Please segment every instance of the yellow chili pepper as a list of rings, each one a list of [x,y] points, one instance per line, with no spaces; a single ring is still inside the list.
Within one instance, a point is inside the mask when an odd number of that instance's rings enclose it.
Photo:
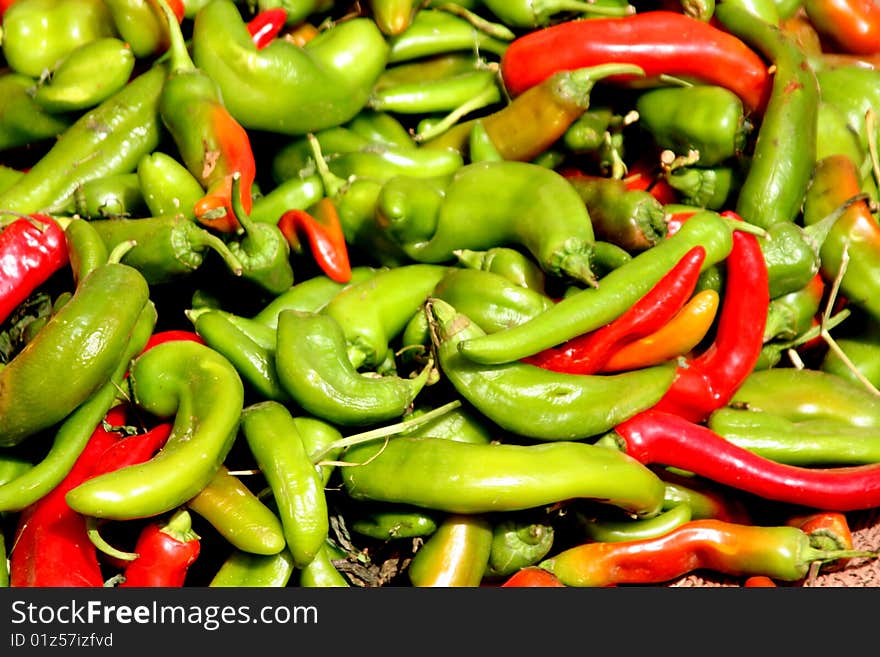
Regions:
[[[714,289],[706,289],[694,295],[668,323],[653,333],[624,345],[612,355],[600,371],[608,372],[637,369],[657,364],[688,353],[702,340],[713,323],[719,304],[719,295]]]

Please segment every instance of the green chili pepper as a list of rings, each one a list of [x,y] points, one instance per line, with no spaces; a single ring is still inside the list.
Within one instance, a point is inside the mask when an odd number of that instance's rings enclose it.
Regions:
[[[454,268],[437,283],[432,293],[432,297],[445,301],[476,324],[487,334],[522,323],[546,310],[554,304],[553,300],[544,294],[515,284],[500,274],[478,269],[460,269]]]
[[[422,264],[412,264],[380,271],[364,281],[349,285],[334,295],[320,312],[334,320],[340,328],[344,336],[346,346],[342,355],[347,356],[354,369],[373,368],[385,357],[391,340],[399,334],[412,316],[424,302],[451,268],[442,265]]]
[[[260,12],[277,7],[283,8],[287,12],[286,25],[295,25],[302,22],[313,14],[318,14],[326,12],[333,8],[334,0],[257,0],[256,7]]]
[[[99,234],[89,220],[73,217],[65,228],[65,234],[68,246],[69,259],[74,278],[77,284],[85,279],[91,272],[107,262],[109,254],[107,249]]]
[[[402,85],[413,85],[420,81],[428,83],[487,68],[485,61],[472,52],[462,51],[453,51],[423,57],[410,61],[388,65],[378,78],[373,87],[373,93],[380,92]]]
[[[158,102],[165,76],[165,69],[160,65],[156,65],[135,78],[121,90],[96,107],[82,115],[65,131],[63,136],[28,171],[19,181],[0,195],[0,208],[25,214],[62,208],[69,203],[77,187],[86,181],[108,175],[134,171],[141,157],[153,151],[159,145],[161,129],[158,113]]]
[[[768,272],[768,279],[771,299],[801,289],[809,283],[821,267],[820,248],[837,217],[829,217],[822,222],[811,226],[802,227],[793,223],[778,223],[768,227],[766,235],[757,238],[763,253]]]
[[[854,163],[858,164],[865,161],[867,152],[860,141],[860,137],[855,125],[851,125],[847,116],[841,108],[823,99],[819,104],[818,111],[818,123],[816,161],[819,161],[830,155],[842,154],[850,158]]]
[[[128,83],[135,66],[135,56],[130,46],[124,41],[115,37],[102,37],[79,45],[62,59],[46,78],[41,78],[30,91],[36,103],[50,113],[75,112],[92,108],[119,91]]]
[[[467,148],[469,162],[500,161],[505,159],[492,140],[482,121],[478,118],[472,125]]]
[[[300,570],[299,581],[299,586],[308,588],[327,587],[350,587],[349,582],[334,565],[328,545],[325,543],[313,559]]]
[[[274,295],[280,294],[292,286],[294,281],[294,274],[290,258],[290,245],[277,224],[254,222],[241,202],[241,175],[234,173],[232,185],[232,208],[244,236],[228,243],[229,250],[242,265],[242,277],[257,284],[261,288]]]
[[[301,568],[311,562],[324,544],[329,532],[329,519],[323,481],[310,459],[292,416],[286,407],[274,401],[264,401],[245,407],[241,414],[241,431],[260,469],[271,489],[278,508],[285,538],[295,566]]]
[[[792,368],[772,368],[753,372],[749,375],[731,399],[730,406],[757,410],[778,415],[793,421],[816,419],[832,419],[857,427],[880,427],[880,399],[862,385],[835,374],[821,370]]]
[[[456,250],[455,255],[459,264],[469,268],[478,269],[500,274],[515,284],[539,292],[545,292],[546,275],[531,256],[517,249],[506,247],[494,247],[483,251],[477,251],[469,249]]]
[[[715,15],[727,29],[770,59],[775,67],[771,92],[762,116],[749,166],[737,198],[736,211],[744,220],[766,228],[780,222],[793,222],[799,215],[815,161],[819,90],[816,75],[809,65],[805,54],[795,42],[794,36],[775,25],[756,18],[752,13],[734,4],[719,3]]]
[[[123,256],[123,261],[141,272],[151,285],[171,281],[190,274],[201,266],[208,250],[219,255],[234,275],[241,275],[243,266],[237,257],[220,237],[180,214],[140,218],[118,218],[92,221],[109,251],[122,242],[133,240],[137,243]]]
[[[272,157],[272,178],[279,183],[294,178],[301,178],[314,172],[316,165],[310,138],[302,137],[289,142],[280,148]],[[362,150],[374,146],[374,143],[346,126],[336,125],[311,133],[320,148],[322,154],[329,158],[336,154]]]
[[[96,428],[102,421],[108,412],[118,401],[130,361],[142,351],[153,331],[157,318],[157,313],[154,303],[148,302],[141,311],[127,344],[119,355],[119,359],[110,380],[101,387],[64,419],[55,433],[52,443],[44,457],[28,471],[0,487],[0,511],[8,512],[19,511],[43,497],[59,484],[70,470]]]
[[[286,587],[295,569],[293,564],[292,557],[286,549],[273,554],[257,554],[235,549],[223,562],[209,583],[208,587]]]
[[[688,166],[675,169],[666,176],[667,183],[679,193],[679,197],[682,203],[712,210],[721,210],[727,206],[728,199],[734,198],[741,184],[741,175],[738,170],[732,167],[718,167],[712,168],[692,167]]]
[[[155,151],[146,155],[138,162],[136,171],[142,194],[150,216],[158,216],[179,214],[189,219],[195,219],[195,203],[205,195],[203,187],[184,165],[174,157],[162,151]]]
[[[157,55],[166,51],[169,44],[169,38],[167,26],[162,12],[158,6],[149,0],[104,0],[110,13],[116,30],[124,41],[129,44],[132,52],[136,58],[141,59]],[[189,1],[181,4],[189,5]]]
[[[827,350],[820,364],[818,369],[861,383],[866,380],[875,387],[880,386],[880,330],[876,321],[871,319],[863,323],[856,333],[835,337],[836,348]]]
[[[808,467],[823,467],[867,464],[877,462],[880,449],[876,431],[873,427],[853,426],[849,423],[834,419],[820,418],[795,421],[771,412],[725,407],[714,412],[708,419],[708,426],[731,443],[776,462]]]
[[[4,485],[17,478],[25,474],[35,466],[32,462],[22,457],[9,454],[3,454],[0,458],[0,486]]]
[[[492,526],[487,519],[479,515],[454,514],[448,517],[418,550],[407,568],[407,574],[412,585],[416,587],[475,587],[479,585],[487,569],[493,535]]]
[[[565,176],[583,200],[587,208],[596,238],[616,245],[631,253],[644,251],[666,237],[667,229],[663,205],[649,191],[638,189],[629,189],[625,181],[612,178],[577,173]]]
[[[876,108],[880,102],[880,92],[878,92],[878,82],[880,75],[876,70],[855,66],[846,66],[820,70],[816,72],[822,102],[830,104],[844,114],[847,123],[857,136],[864,153],[869,152],[869,134],[865,116],[869,109]]]
[[[280,313],[284,310],[295,310],[307,312],[319,312],[342,290],[348,286],[357,284],[367,280],[376,274],[378,270],[372,267],[364,266],[353,267],[351,278],[347,284],[337,282],[325,275],[317,275],[297,283],[274,298],[257,313],[252,319],[267,326],[273,330],[277,328]]]
[[[419,437],[429,437],[481,444],[488,444],[492,438],[489,428],[486,423],[471,410],[459,406],[430,421],[402,431],[400,435]],[[420,405],[407,416],[408,419],[416,418],[428,412],[429,408]]]
[[[123,520],[147,517],[164,513],[190,500],[212,480],[234,442],[243,405],[243,384],[235,369],[225,358],[207,346],[194,341],[175,341],[158,344],[133,361],[129,377],[133,402],[142,409],[158,417],[175,416],[171,433],[163,449],[149,461],[96,476],[69,491],[66,498],[70,507],[88,516]]]
[[[764,339],[765,343],[778,339],[792,340],[801,335],[811,327],[813,320],[817,315],[821,306],[825,286],[821,276],[817,275],[812,278],[809,283],[800,289],[772,298],[769,303],[767,320],[765,324]]]
[[[324,420],[341,425],[365,425],[401,417],[427,382],[431,367],[427,366],[412,379],[395,376],[367,376],[357,371],[346,356],[346,340],[341,326],[332,316],[291,310],[285,310],[279,315],[276,357],[276,368],[280,383],[293,400],[308,412]]]
[[[284,549],[286,544],[281,522],[277,515],[268,507],[248,488],[240,478],[230,472],[226,465],[221,465],[209,483],[198,493],[186,503],[187,507],[205,519],[226,539],[237,549],[249,553],[264,555],[276,554]]]
[[[392,64],[419,59],[430,56],[463,51],[473,51],[501,56],[508,46],[506,41],[497,38],[480,29],[476,29],[467,19],[439,9],[423,9],[416,14],[408,28],[402,33],[389,38],[388,64]]]
[[[486,575],[494,577],[507,577],[521,568],[536,564],[547,555],[553,545],[555,534],[554,526],[544,519],[536,521],[527,517],[503,517],[492,525],[492,537]],[[649,520],[638,521],[649,522]]]
[[[546,272],[591,284],[596,283],[591,264],[594,234],[588,213],[581,198],[564,177],[555,171],[526,162],[502,161],[473,163],[462,166],[453,176],[435,179],[393,178],[384,185],[377,203],[378,225],[414,261],[440,263],[452,260],[456,251],[462,249],[486,249],[499,246],[522,246],[530,252]]]
[[[359,534],[381,541],[430,536],[439,528],[436,518],[420,509],[411,509],[395,505],[367,504],[365,508],[355,508],[352,512],[352,517],[349,523],[350,529]]]
[[[583,529],[587,538],[594,541],[615,542],[650,538],[662,535],[692,519],[692,510],[685,502],[675,505],[652,518],[635,520],[601,520],[589,518],[581,514],[578,526]]]
[[[416,145],[407,128],[391,113],[374,111],[366,108],[361,111],[344,126],[370,142],[390,146],[404,148],[409,147],[413,149]]]
[[[9,6],[3,14],[3,28],[2,51],[6,62],[12,70],[37,79],[47,70],[53,70],[58,63],[79,46],[104,37],[115,37],[115,29],[110,13],[103,0],[24,0],[20,2],[16,1],[13,6]]]
[[[348,464],[341,471],[344,488],[352,499],[404,503],[451,513],[478,514],[490,512],[523,510],[574,498],[591,498],[622,508],[639,516],[651,517],[660,511],[664,494],[664,484],[654,473],[621,452],[580,442],[556,442],[531,445],[497,444],[480,445],[441,439],[397,436],[384,443],[375,441],[350,447],[343,456]]]
[[[679,155],[686,155],[695,150],[699,154],[694,164],[705,167],[716,166],[741,155],[752,127],[745,115],[743,103],[739,96],[725,87],[713,85],[696,85],[684,87],[663,87],[646,91],[638,96],[635,106],[639,116],[639,123],[650,135],[660,148],[669,149]]]
[[[464,398],[503,429],[538,440],[575,440],[597,435],[658,402],[669,388],[674,377],[674,368],[664,365],[610,375],[578,375],[556,372],[526,363],[516,362],[484,366],[469,360],[459,352],[459,344],[487,333],[450,305],[438,299],[431,299],[431,310],[436,323],[437,355],[441,372]]]
[[[324,188],[320,176],[313,174],[305,177],[292,177],[283,181],[267,192],[255,198],[250,216],[251,221],[262,223],[277,224],[281,216],[289,210],[298,209],[305,210],[324,198]]]
[[[283,39],[276,39],[258,51],[235,4],[230,0],[207,4],[195,17],[192,36],[194,62],[218,83],[230,112],[246,128],[291,135],[299,135],[344,123],[352,118],[365,106],[372,86],[386,65],[389,46],[374,21],[366,17],[338,22],[301,47]]]
[[[0,74],[0,150],[22,147],[56,137],[64,132],[77,118],[75,114],[56,114],[48,112],[39,105],[28,92],[34,84],[34,78],[8,70]]]
[[[598,107],[589,109],[571,123],[562,137],[562,142],[569,151],[579,154],[598,151],[604,144],[607,133],[614,127],[619,127],[624,122],[624,117],[615,113],[613,109],[606,107]]]
[[[118,361],[118,355],[128,342],[138,317],[149,299],[149,289],[146,282],[136,269],[113,261],[99,267],[77,286],[74,296],[47,323],[32,342],[0,371],[0,445],[14,445],[62,420],[110,379]]]
[[[130,216],[143,216],[148,210],[140,185],[140,181],[137,173],[118,173],[88,180],[76,188],[73,199],[73,212],[88,219],[111,218]]]
[[[700,244],[706,249],[703,271],[725,259],[732,248],[732,225],[719,215],[711,211],[700,211],[688,219],[679,230],[655,246],[637,255],[602,278],[598,287],[584,289],[561,300],[548,310],[523,324],[488,335],[462,340],[458,348],[465,357],[478,364],[509,363],[562,343],[571,338],[598,328],[619,316],[642,296],[693,246]]]
[[[597,240],[594,245],[594,262],[597,275],[601,278],[605,276],[612,271],[632,260],[632,255],[624,248],[616,244],[602,240]],[[567,290],[572,293],[583,289],[580,285],[568,286]]]
[[[206,344],[227,358],[251,390],[266,399],[285,402],[290,401],[290,397],[281,385],[276,371],[274,336],[270,334],[272,345],[258,343],[252,336],[237,326],[229,314],[219,309],[190,309],[185,313],[192,323],[195,330],[204,340]],[[271,328],[258,325],[264,328],[272,334]]]
[[[487,69],[476,69],[445,78],[400,83],[373,90],[366,106],[377,111],[393,112],[403,114],[410,114],[450,112],[487,90],[494,88],[497,93],[487,99],[486,105],[500,102],[502,98],[495,71]]]

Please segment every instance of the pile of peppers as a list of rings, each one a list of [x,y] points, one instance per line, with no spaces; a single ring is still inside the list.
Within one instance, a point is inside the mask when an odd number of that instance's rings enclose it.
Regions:
[[[880,4],[863,0],[371,0],[3,0],[0,11],[0,585],[17,587],[568,587],[669,586],[696,575],[744,587],[809,586],[836,570],[872,567],[880,546],[858,544],[859,522],[880,507],[880,124]]]

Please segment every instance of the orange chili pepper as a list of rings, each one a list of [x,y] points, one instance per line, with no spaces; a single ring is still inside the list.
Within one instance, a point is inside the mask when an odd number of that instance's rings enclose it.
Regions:
[[[767,576],[757,575],[746,578],[743,587],[777,587],[777,585],[773,579]]]
[[[318,265],[326,275],[336,282],[345,283],[351,279],[351,269],[346,242],[336,206],[330,197],[324,197],[306,210],[296,209],[288,210],[279,219],[278,226],[293,251],[299,253],[303,251],[300,234],[304,233],[309,243],[310,250]]]
[[[601,368],[599,372],[607,372],[637,369],[658,364],[676,357],[685,355],[697,346],[710,329],[718,310],[720,298],[714,289],[705,289],[696,294],[660,329],[644,337],[625,344],[617,350]]]

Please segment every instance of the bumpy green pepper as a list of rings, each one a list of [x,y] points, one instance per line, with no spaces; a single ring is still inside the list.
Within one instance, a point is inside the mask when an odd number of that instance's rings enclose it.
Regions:
[[[56,65],[78,46],[100,38],[116,36],[116,30],[109,11],[103,0],[18,0],[4,12],[2,19],[3,38],[2,51],[7,63],[13,70],[33,78],[39,78],[45,71],[54,69]]]
[[[222,355],[196,341],[173,341],[159,344],[143,353],[131,365],[129,378],[133,403],[157,417],[175,417],[171,433],[163,449],[149,461],[103,474],[88,480],[67,493],[67,501],[71,508],[89,516],[122,520],[148,517],[167,512],[185,503],[198,493],[212,480],[234,443],[243,406],[243,383],[233,367]]]
[[[394,375],[370,376],[358,372],[349,361],[345,348],[346,342],[342,327],[331,315],[285,310],[279,316],[277,335],[276,368],[280,382],[292,399],[308,412],[319,418],[336,424],[348,426],[367,425],[401,417],[427,382],[431,368],[430,364],[413,378],[405,378]]]
[[[230,112],[244,127],[290,135],[301,135],[349,121],[364,107],[373,84],[386,65],[389,46],[373,20],[364,18],[342,21],[322,32],[302,47],[283,39],[276,39],[259,51],[255,46],[237,6],[230,0],[221,0],[207,5],[195,17],[192,36],[193,56],[196,65],[217,81]]]
[[[462,167],[452,176],[428,179],[399,176],[386,182],[377,201],[376,224],[411,258],[419,262],[440,263],[453,260],[457,249],[479,250],[500,246],[521,246],[530,252],[546,272],[593,285],[596,278],[591,268],[594,234],[588,211],[578,194],[560,173],[528,162],[501,161],[471,163]]]

